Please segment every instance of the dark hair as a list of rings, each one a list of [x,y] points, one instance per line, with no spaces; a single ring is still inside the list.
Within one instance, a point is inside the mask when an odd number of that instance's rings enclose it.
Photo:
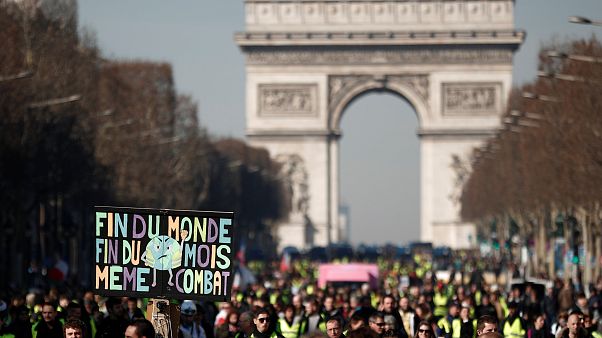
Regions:
[[[77,309],[81,309],[81,305],[72,301],[72,302],[69,303],[67,307],[67,310]]]
[[[366,325],[365,320],[360,314],[356,312],[357,313],[353,313],[353,314],[349,320],[350,323],[364,322]]]
[[[84,335],[86,330],[86,326],[84,322],[78,319],[71,319],[66,321],[63,327],[63,333],[65,333],[68,328],[76,329],[80,329],[79,330],[83,336]]]
[[[254,318],[254,313],[251,311],[248,311],[241,313],[239,317],[239,322],[246,322],[251,323],[253,318]]]
[[[434,338],[435,336],[431,323],[425,320],[422,320],[415,329],[415,333],[414,337],[418,337],[418,334],[421,326],[427,326],[428,328],[428,337],[430,338]]]
[[[393,301],[394,302],[396,301],[395,297],[391,294],[387,294],[383,296],[383,300],[387,298],[391,298]]]
[[[479,317],[477,321],[476,331],[480,331],[485,328],[485,324],[493,324],[497,326],[498,325],[498,321],[497,318],[494,317],[489,315],[484,315],[480,317]]]
[[[49,302],[44,302],[42,305],[42,309],[45,306],[51,306],[56,312],[56,307],[53,303]]]
[[[377,318],[380,318],[384,320],[384,316],[382,312],[374,312],[369,318],[369,322],[370,322],[374,323]]]
[[[335,317],[330,317],[326,322],[327,325],[330,322],[334,322],[338,323],[340,328],[344,327],[343,326],[343,321],[341,317],[339,316],[333,316]]]
[[[121,300],[117,298],[113,297],[110,297],[106,302],[105,304],[108,312],[113,310],[113,306],[117,305],[121,305]]]
[[[347,337],[350,338],[378,338],[379,336],[378,334],[371,329],[367,327],[361,327],[356,330],[350,331]]]
[[[254,318],[256,318],[261,314],[265,314],[269,316],[270,316],[270,312],[267,307],[261,307],[263,308],[258,308],[254,313]]]
[[[149,320],[145,319],[136,319],[127,326],[135,326],[136,328],[136,334],[141,337],[154,338],[155,336],[155,330],[152,324]]]

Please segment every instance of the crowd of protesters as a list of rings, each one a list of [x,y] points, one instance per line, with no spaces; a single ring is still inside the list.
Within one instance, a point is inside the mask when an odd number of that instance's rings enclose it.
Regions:
[[[270,264],[259,262],[252,266],[256,279],[253,283],[233,287],[230,302],[186,301],[172,301],[180,306],[179,336],[187,338],[260,337],[328,337],[473,338],[479,336],[486,338],[601,338],[602,278],[586,288],[558,279],[546,287],[527,283],[509,288],[483,280],[477,261],[468,259],[462,267],[462,277],[438,280],[430,262],[417,259],[410,267],[393,260],[379,261],[380,281],[377,288],[367,284],[339,283],[320,288],[316,282],[318,263],[300,259],[284,267],[277,262]],[[108,298],[97,295],[92,291],[78,292],[66,288],[54,287],[45,292],[5,295],[0,302],[0,338],[25,337],[41,338],[67,337],[105,338],[155,336],[147,330],[146,299],[126,298]]]

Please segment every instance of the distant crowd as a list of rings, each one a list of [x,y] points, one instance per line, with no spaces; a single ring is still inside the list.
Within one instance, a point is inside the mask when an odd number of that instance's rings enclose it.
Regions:
[[[260,263],[253,265],[256,279],[234,286],[230,302],[192,301],[171,301],[179,306],[178,336],[187,338],[258,337],[330,337],[471,338],[486,335],[482,338],[601,338],[602,277],[595,284],[583,287],[558,279],[548,286],[526,283],[514,285],[509,289],[480,279],[479,268],[476,264],[461,266],[467,278],[444,280],[438,280],[428,264],[416,264],[412,268],[397,266],[395,261],[380,263],[380,282],[377,287],[354,283],[329,284],[322,289],[316,284],[317,265],[312,262],[295,262],[284,267],[276,261],[272,264]],[[107,298],[90,291],[83,292],[66,288],[54,287],[42,292],[32,292],[5,294],[0,302],[0,338],[19,337],[29,338],[80,337],[92,338],[123,337],[154,337],[156,333],[148,320],[153,318],[147,312],[147,299],[125,298]]]

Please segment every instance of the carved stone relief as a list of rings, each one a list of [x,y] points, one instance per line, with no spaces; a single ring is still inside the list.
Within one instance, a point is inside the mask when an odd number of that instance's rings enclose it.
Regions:
[[[448,11],[447,1],[418,1],[313,1],[301,2],[304,10],[295,12],[293,18],[290,14],[286,16],[267,15],[273,13],[282,13],[282,9],[290,7],[290,1],[256,1],[247,1],[246,6],[248,10],[253,8],[252,16],[247,19],[247,23],[264,25],[276,23],[292,26],[307,23],[328,23],[338,25],[362,24],[374,26],[393,23],[401,27],[409,23],[418,22],[425,24],[436,24],[449,21],[450,16],[461,16],[464,22],[472,22],[476,20],[480,22],[506,22],[511,25],[512,15],[511,1],[490,1],[484,0],[472,1],[457,7],[452,11]],[[264,10],[269,6],[269,11]]]
[[[387,82],[392,83],[397,83],[408,87],[412,89],[427,103],[429,97],[428,86],[429,84],[427,75],[393,75],[387,77]]]
[[[462,190],[471,173],[471,165],[467,159],[463,159],[460,155],[456,154],[452,154],[452,161],[450,165],[455,177],[454,178],[453,187],[451,192],[448,196],[453,205],[457,206],[460,205]]]
[[[261,116],[314,116],[318,114],[318,101],[317,84],[260,84],[258,87],[258,114]]]
[[[379,77],[371,75],[344,75],[340,76],[336,75],[334,76],[329,76],[329,106],[331,110],[338,105],[346,94],[358,87],[363,85],[367,82],[372,81],[381,81],[383,85],[383,88],[392,88],[392,85],[399,85],[411,88],[417,94],[427,103],[428,97],[428,79],[427,75],[384,75]]]
[[[288,49],[284,48],[264,48],[259,49],[249,48],[245,51],[247,64],[252,65],[306,65],[377,64],[455,64],[460,63],[483,64],[494,64],[498,63],[511,64],[513,53],[511,49],[425,49],[381,48],[356,48],[333,50],[314,48],[305,49],[301,48]]]
[[[310,197],[309,192],[308,173],[303,159],[298,154],[281,154],[276,157],[276,161],[282,163],[280,174],[288,190],[288,194],[291,211],[294,213],[299,213],[303,215],[308,215]]]
[[[443,105],[442,110],[444,115],[473,115],[477,114],[490,115],[494,115],[499,113],[501,109],[501,93],[502,83],[444,83],[442,93],[443,97],[442,102]]]
[[[351,75],[347,76],[329,76],[329,104],[330,110],[338,105],[345,94],[364,83],[371,80],[373,77],[370,75]]]

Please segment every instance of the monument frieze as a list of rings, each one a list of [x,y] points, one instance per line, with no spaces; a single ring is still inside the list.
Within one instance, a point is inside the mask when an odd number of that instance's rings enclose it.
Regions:
[[[439,48],[441,49],[425,48],[421,49],[372,47],[340,48],[279,47],[265,47],[261,48],[248,48],[245,52],[247,65],[337,65],[348,64],[352,65],[367,64],[371,65],[378,64],[388,65],[393,64],[461,64],[465,63],[478,64],[511,64],[513,53],[511,49],[502,48],[494,49]]]
[[[487,83],[478,83],[444,83],[442,93],[443,97],[442,101],[443,115],[494,115],[500,112],[502,104],[502,84],[497,82]]]
[[[317,88],[317,84],[260,84],[258,87],[258,112],[260,116],[314,116],[318,114]]]

